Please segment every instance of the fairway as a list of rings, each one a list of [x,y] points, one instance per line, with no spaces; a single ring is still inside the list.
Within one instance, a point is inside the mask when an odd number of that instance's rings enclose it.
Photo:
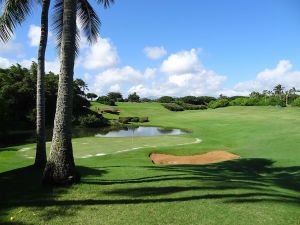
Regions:
[[[216,109],[175,112],[168,111],[158,103],[118,103],[118,107],[121,111],[120,116],[148,116],[150,121],[142,125],[185,129],[193,132],[176,136],[109,138],[85,137],[72,139],[76,164],[82,175],[82,182],[71,187],[42,188],[40,184],[41,172],[31,167],[35,152],[33,143],[0,149],[0,180],[1,184],[0,213],[0,221],[13,224],[182,224],[279,224],[300,224],[300,108],[296,107],[279,108],[273,107],[229,107]],[[150,153],[155,152],[176,155],[195,155],[213,150],[223,150],[240,156],[241,159],[208,165],[182,165],[166,166],[154,165],[149,158]],[[105,114],[111,118],[117,118],[117,115]],[[92,108],[95,108],[101,104],[93,103]]]

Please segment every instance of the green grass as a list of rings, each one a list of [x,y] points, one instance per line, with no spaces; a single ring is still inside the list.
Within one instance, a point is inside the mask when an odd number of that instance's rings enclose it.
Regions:
[[[0,222],[11,224],[211,224],[300,224],[300,108],[250,107],[230,107],[213,110],[174,112],[168,111],[156,103],[118,103],[121,112],[120,116],[148,116],[150,120],[147,126],[173,127],[191,130],[194,132],[182,136],[150,137],[135,137],[133,146],[130,138],[111,138],[107,139],[91,137],[79,138],[73,140],[76,163],[82,175],[82,182],[71,187],[43,188],[40,184],[41,172],[30,167],[34,159],[27,159],[24,155],[34,156],[34,151],[22,152],[17,151],[25,147],[34,148],[33,144],[0,149]],[[151,151],[171,153],[181,155],[202,153],[210,150],[226,150],[241,156],[240,160],[204,166],[157,166],[152,164],[147,156]],[[127,152],[115,153],[119,150],[146,145],[144,143],[150,143],[159,147],[147,147]],[[80,158],[86,154],[96,154],[101,152],[108,154],[100,157]],[[188,145],[177,145],[195,140],[199,137],[204,142]],[[112,118],[117,118],[117,115],[108,115]],[[95,108],[97,103],[92,103]]]

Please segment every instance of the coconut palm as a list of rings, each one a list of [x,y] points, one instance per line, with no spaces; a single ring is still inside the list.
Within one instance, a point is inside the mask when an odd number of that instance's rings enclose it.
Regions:
[[[40,167],[45,165],[46,161],[45,128],[45,96],[44,92],[45,58],[45,53],[48,35],[48,15],[50,0],[42,0],[41,31],[41,36],[38,54],[37,92],[37,144],[35,165]],[[34,2],[29,0],[6,0],[3,5],[3,13],[0,19],[0,39],[3,41],[7,41],[11,38],[16,26],[21,24],[31,12]],[[81,22],[81,27],[89,42],[91,43],[97,39],[97,35],[99,32],[100,21],[93,9],[87,0],[80,0],[73,2],[76,6],[78,16]],[[62,35],[63,16],[64,10],[63,6],[64,2],[63,0],[56,0],[54,19],[55,28],[57,32],[58,48],[60,50]],[[115,1],[112,0],[98,0],[97,2],[106,8]],[[76,53],[79,45],[75,45],[75,51]],[[41,0],[36,1],[41,3]],[[0,4],[3,2],[0,0]]]
[[[81,21],[81,25],[85,34],[90,42],[96,41],[98,36],[100,21],[87,0],[81,0],[77,2],[77,0],[57,0],[55,7],[56,12],[55,27],[59,37],[58,44],[60,51],[60,63],[61,67],[58,88],[58,94],[52,142],[50,154],[44,172],[43,183],[48,184],[67,184],[79,181],[80,177],[75,167],[71,139],[72,135],[72,131],[71,127],[72,123],[72,97],[73,89],[72,85],[73,79],[75,55],[77,51],[76,38],[77,31],[76,20],[76,10],[78,13],[78,17]],[[112,0],[98,0],[97,2],[107,7],[115,1]]]
[[[44,87],[45,65],[45,55],[47,43],[48,35],[48,15],[50,3],[50,0],[44,0],[40,1],[42,6],[41,21],[41,33],[38,52],[37,82],[36,109],[36,129],[37,141],[36,150],[35,167],[44,167],[46,163],[47,159],[46,155],[45,132],[45,91]],[[14,0],[10,1],[5,1],[3,9],[3,13],[1,17],[0,23],[1,33],[0,38],[4,41],[8,41],[11,37],[16,26],[17,25],[22,23],[31,11],[31,7],[33,6],[33,2],[29,1],[19,0]]]

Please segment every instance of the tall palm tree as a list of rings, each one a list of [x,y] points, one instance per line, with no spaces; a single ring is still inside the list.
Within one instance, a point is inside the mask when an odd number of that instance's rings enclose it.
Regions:
[[[80,176],[75,167],[71,138],[72,136],[72,100],[73,86],[72,88],[74,69],[74,63],[77,50],[76,41],[77,28],[76,23],[76,11],[79,7],[78,15],[84,32],[90,42],[96,41],[98,36],[100,21],[87,0],[82,1],[72,0],[57,0],[55,7],[58,16],[55,21],[56,25],[56,28],[60,38],[58,44],[60,47],[60,63],[61,67],[58,88],[58,93],[54,126],[50,155],[45,167],[43,179],[43,184],[67,184],[79,181]],[[97,2],[103,4],[105,8],[115,1],[111,0],[98,0]],[[86,9],[90,13],[86,14]]]
[[[35,167],[44,167],[46,163],[47,159],[46,154],[45,131],[45,90],[44,86],[45,66],[45,55],[48,37],[48,17],[50,2],[50,0],[43,0],[39,1],[42,5],[41,22],[41,33],[38,52],[37,84],[36,107],[36,131],[37,141],[36,148]],[[8,41],[11,37],[16,26],[16,25],[21,24],[30,13],[33,2],[29,1],[20,0],[16,0],[8,1],[10,0],[4,2],[3,12],[0,23],[1,33],[0,38],[4,41]]]
[[[47,159],[46,152],[45,127],[45,89],[44,85],[45,69],[45,55],[48,37],[48,17],[50,2],[50,0],[42,0],[41,26],[41,33],[38,54],[38,59],[37,82],[37,86],[36,109],[36,127],[37,143],[36,148],[35,167],[44,167],[46,163]]]
[[[45,165],[46,161],[45,128],[45,96],[44,91],[45,59],[45,53],[48,36],[48,16],[50,0],[42,0],[41,31],[41,35],[38,56],[37,92],[37,143],[35,165],[41,167]],[[5,0],[3,8],[3,13],[0,18],[0,39],[3,41],[8,41],[11,37],[16,26],[21,24],[31,12],[33,2],[29,0]],[[77,14],[81,22],[81,27],[89,42],[91,43],[96,40],[99,32],[100,21],[93,9],[87,0],[79,0],[72,3],[76,5]],[[56,12],[54,15],[54,19],[55,29],[57,30],[58,48],[60,51],[63,29],[62,31],[64,7],[63,8],[64,0],[56,0],[55,8]],[[97,3],[102,4],[106,8],[115,0],[97,0]],[[77,53],[78,45],[75,45],[75,51]],[[3,2],[0,0],[0,4]],[[41,0],[37,1],[41,3]]]

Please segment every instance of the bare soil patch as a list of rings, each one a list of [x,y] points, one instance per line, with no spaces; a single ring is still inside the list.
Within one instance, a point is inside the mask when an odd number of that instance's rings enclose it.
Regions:
[[[151,153],[150,156],[151,159],[154,164],[172,165],[181,164],[181,165],[186,164],[197,164],[202,165],[220,162],[225,161],[232,160],[240,158],[240,156],[224,151],[218,150],[214,150],[216,151],[211,151],[203,154],[190,156],[178,156],[165,154],[155,153]]]

